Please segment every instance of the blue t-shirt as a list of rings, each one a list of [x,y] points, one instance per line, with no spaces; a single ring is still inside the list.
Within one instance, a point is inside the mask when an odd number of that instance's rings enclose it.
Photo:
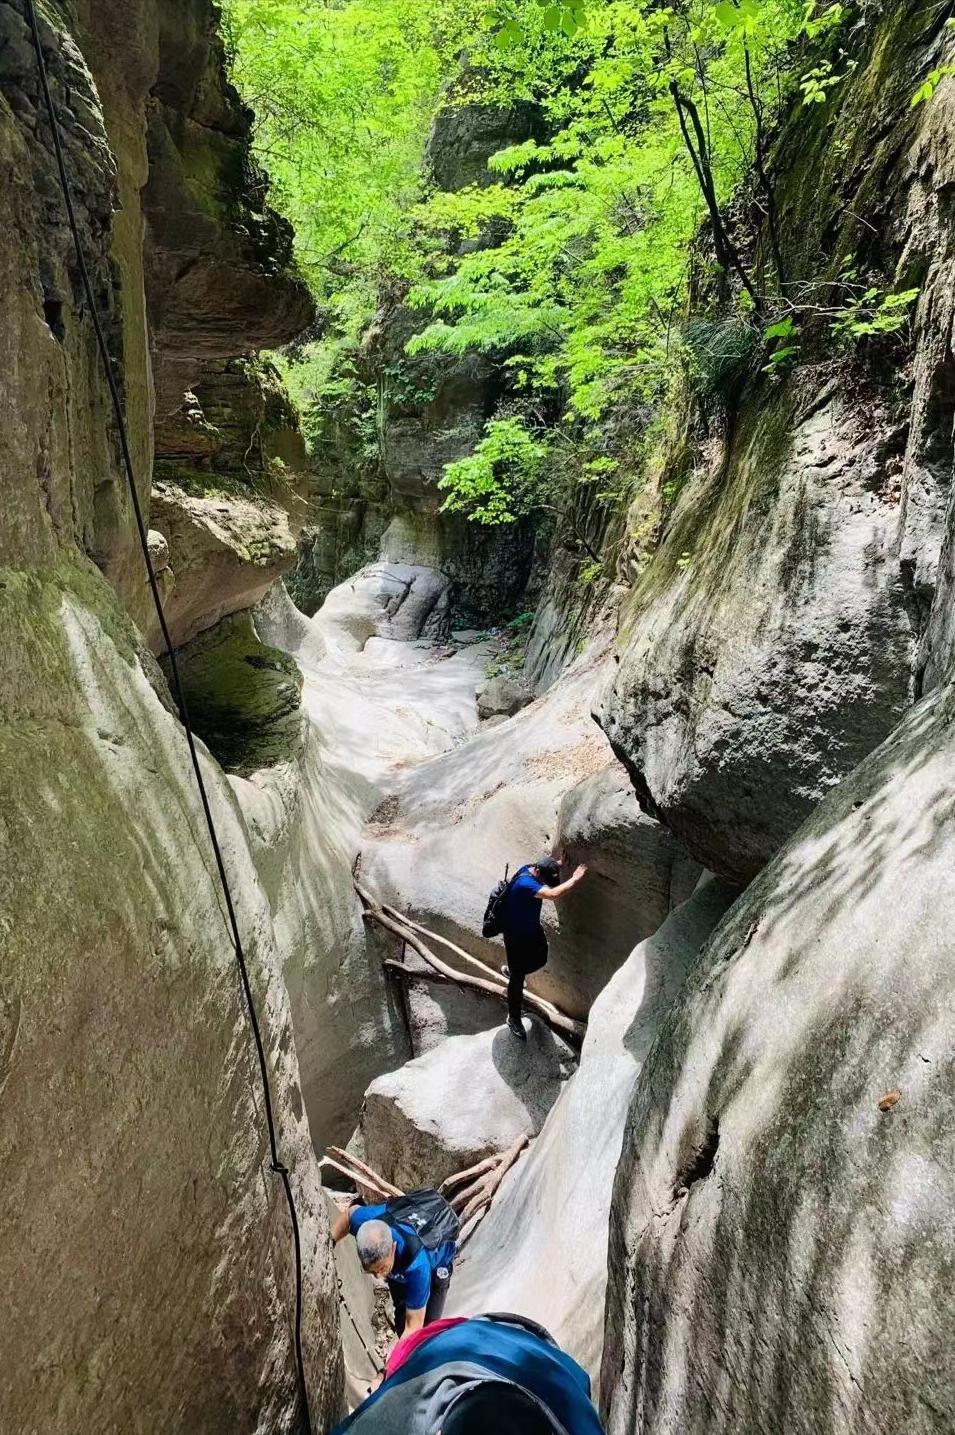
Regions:
[[[427,1306],[431,1289],[432,1271],[442,1266],[451,1267],[456,1253],[456,1244],[452,1241],[444,1243],[435,1250],[428,1250],[422,1246],[415,1258],[401,1274],[395,1271],[387,1278],[389,1284],[397,1287],[395,1294],[404,1299],[407,1309],[420,1310]],[[349,1227],[351,1234],[355,1235],[362,1224],[370,1220],[382,1219],[387,1211],[386,1203],[358,1207],[350,1214]],[[405,1237],[400,1224],[392,1228],[396,1246],[396,1265],[400,1265],[406,1246]]]
[[[541,928],[542,902],[536,895],[546,884],[534,877],[527,867],[521,869],[507,893],[503,925],[505,936],[522,937],[535,935]]]

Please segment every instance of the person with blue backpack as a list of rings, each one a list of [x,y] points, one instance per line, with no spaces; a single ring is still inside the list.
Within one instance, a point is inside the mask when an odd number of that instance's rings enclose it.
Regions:
[[[525,1043],[527,1038],[522,1019],[524,983],[526,976],[544,967],[548,957],[548,942],[541,923],[543,901],[557,902],[583,880],[587,872],[585,864],[578,865],[571,877],[562,883],[559,861],[549,854],[538,857],[531,863],[521,867],[510,881],[499,882],[489,897],[482,930],[485,937],[503,935],[507,961],[501,970],[508,982],[508,1029],[519,1040]]]
[[[439,1192],[424,1188],[379,1204],[353,1204],[334,1218],[331,1234],[336,1244],[350,1234],[355,1238],[359,1257],[366,1275],[386,1279],[392,1299],[396,1334],[400,1337],[440,1318],[443,1311],[451,1279],[460,1224],[458,1216]]]

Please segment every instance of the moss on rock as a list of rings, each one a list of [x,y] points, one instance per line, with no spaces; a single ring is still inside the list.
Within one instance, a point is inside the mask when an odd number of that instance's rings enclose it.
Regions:
[[[229,617],[179,650],[177,656],[186,701],[194,728],[226,770],[243,775],[293,757],[301,740],[300,703],[303,677],[291,656],[259,641],[249,612]]]

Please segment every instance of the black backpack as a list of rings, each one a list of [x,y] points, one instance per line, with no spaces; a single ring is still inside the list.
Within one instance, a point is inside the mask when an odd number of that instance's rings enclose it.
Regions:
[[[436,1250],[448,1241],[456,1241],[460,1230],[459,1217],[444,1197],[437,1190],[425,1188],[394,1198],[387,1202],[386,1209],[381,1218],[390,1227],[400,1224],[406,1245],[405,1259],[403,1264],[406,1268],[415,1258],[422,1247],[430,1252]]]
[[[505,868],[505,878],[498,882],[490,893],[485,911],[482,927],[482,935],[486,938],[491,938],[501,934],[503,930],[503,922],[505,911],[505,899],[510,889],[520,872],[515,873],[513,878],[507,879],[508,868]]]

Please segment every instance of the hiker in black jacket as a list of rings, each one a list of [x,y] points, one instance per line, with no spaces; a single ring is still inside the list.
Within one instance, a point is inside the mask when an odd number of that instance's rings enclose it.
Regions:
[[[508,980],[508,1028],[517,1039],[527,1042],[522,1019],[524,977],[544,967],[547,961],[548,945],[541,923],[543,901],[556,902],[577,885],[587,873],[586,865],[579,865],[568,880],[561,882],[560,865],[554,857],[545,854],[519,870],[509,885],[503,900],[501,926],[508,963],[502,967],[502,973]]]

